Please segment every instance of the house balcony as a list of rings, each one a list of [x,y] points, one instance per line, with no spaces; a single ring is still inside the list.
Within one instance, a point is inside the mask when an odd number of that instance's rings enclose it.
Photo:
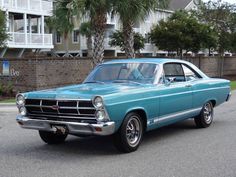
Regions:
[[[52,15],[53,5],[52,1],[40,0],[0,0],[0,8],[5,11],[6,10],[11,11],[9,12],[24,13],[29,13],[31,14],[51,16]]]
[[[53,43],[52,34],[47,34],[29,33],[11,32],[9,32],[9,39],[7,42],[7,46],[10,48],[22,48],[39,49],[49,49],[53,48]]]

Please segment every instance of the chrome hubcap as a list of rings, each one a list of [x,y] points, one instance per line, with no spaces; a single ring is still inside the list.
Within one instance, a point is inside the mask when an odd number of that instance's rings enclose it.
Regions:
[[[210,103],[206,103],[203,109],[203,112],[205,121],[207,124],[211,123],[213,116],[213,111],[212,107]]]
[[[142,132],[141,123],[138,117],[134,116],[132,116],[129,120],[127,124],[126,131],[126,135],[128,144],[133,147],[134,147],[139,143],[141,136]]]

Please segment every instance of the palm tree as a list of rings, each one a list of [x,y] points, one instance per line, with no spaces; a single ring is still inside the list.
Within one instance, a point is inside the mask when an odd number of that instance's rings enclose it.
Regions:
[[[87,57],[90,58],[93,56],[92,40],[92,36],[94,32],[92,28],[91,22],[83,22],[82,24],[81,22],[80,28],[79,30],[81,35],[85,36],[87,39],[87,47],[88,51],[87,53]]]
[[[149,14],[150,12],[154,10],[158,7],[159,8],[166,7],[168,4],[168,0],[114,0],[114,4],[113,9],[115,13],[118,13],[123,29],[122,28],[124,40],[124,47],[127,58],[133,58],[135,57],[134,44],[134,32],[133,30],[134,24],[144,20]]]
[[[71,33],[74,28],[73,18],[73,14],[71,9],[66,7],[73,0],[61,0],[56,2],[56,7],[53,13],[54,13],[53,18],[52,18],[54,22],[54,26],[57,32],[59,32],[62,36],[63,34],[64,42],[64,47],[66,51],[65,55],[63,56],[67,57],[69,56],[68,47],[69,43],[68,38],[68,34]]]
[[[3,11],[0,10],[0,47],[5,47],[5,43],[6,41],[9,37],[8,32],[7,34],[6,21],[6,17]]]
[[[83,16],[87,17],[91,22],[92,27],[94,30],[93,59],[93,64],[96,65],[103,62],[104,50],[104,44],[105,32],[106,28],[107,14],[111,11],[112,5],[112,0],[73,0],[73,3],[71,3],[71,8],[77,11],[77,14],[81,14],[82,11]]]

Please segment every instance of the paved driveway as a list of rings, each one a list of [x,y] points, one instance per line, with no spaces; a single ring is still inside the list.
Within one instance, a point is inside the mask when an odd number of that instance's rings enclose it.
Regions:
[[[116,151],[111,142],[111,137],[97,137],[84,139],[70,136],[65,144],[54,146],[50,146],[43,143],[39,137],[37,131],[20,129],[14,120],[17,113],[16,108],[9,106],[0,106],[0,177],[76,177],[134,177],[138,176],[143,177],[215,177],[236,177],[236,92],[234,92],[231,101],[220,106],[215,109],[215,119],[213,124],[210,128],[204,129],[196,129],[192,120],[188,120],[174,125],[163,128],[147,133],[138,151],[128,154],[122,154]]]

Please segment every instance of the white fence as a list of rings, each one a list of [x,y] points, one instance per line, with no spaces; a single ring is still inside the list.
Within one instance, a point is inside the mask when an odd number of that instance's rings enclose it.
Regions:
[[[47,47],[51,48],[52,44],[53,46],[52,34],[41,34],[31,33],[33,34],[27,33],[28,34],[23,33],[11,32],[9,33],[10,37],[8,43],[8,45],[9,47],[18,45],[22,45],[22,47],[27,46],[27,48],[47,48]]]
[[[104,46],[105,50],[115,50],[116,48],[115,47],[111,47],[109,44],[110,38],[104,38]],[[87,41],[85,37],[83,36],[81,36],[81,40],[80,45],[81,50],[87,50]]]
[[[42,12],[50,14],[52,13],[53,5],[52,1],[40,0],[0,0],[0,7],[8,9],[24,10],[31,11]]]

